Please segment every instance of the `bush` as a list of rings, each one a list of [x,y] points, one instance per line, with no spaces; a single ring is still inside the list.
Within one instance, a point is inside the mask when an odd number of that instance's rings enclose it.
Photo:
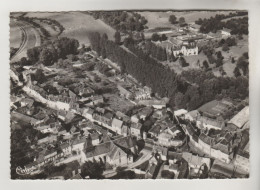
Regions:
[[[161,176],[166,179],[173,179],[174,177],[174,173],[167,170],[163,170],[161,173]]]

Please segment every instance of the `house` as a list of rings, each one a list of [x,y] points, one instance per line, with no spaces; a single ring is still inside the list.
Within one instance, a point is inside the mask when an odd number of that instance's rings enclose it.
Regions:
[[[155,178],[155,173],[157,166],[157,165],[153,163],[151,164],[150,164],[146,172],[146,178],[150,179]]]
[[[152,107],[144,107],[141,111],[140,110],[138,114],[140,119],[145,120],[147,119],[145,118],[148,118],[153,112],[153,111]]]
[[[129,130],[128,126],[124,125],[122,127],[122,135],[126,137],[127,136],[130,134],[130,128]]]
[[[151,99],[151,94],[148,90],[148,92],[144,90],[141,90],[135,93],[135,99],[138,100],[142,100]]]
[[[142,124],[140,123],[131,123],[130,129],[131,135],[135,136],[139,138],[141,138],[141,130]]]
[[[38,140],[37,144],[39,145],[47,143],[52,143],[56,141],[57,141],[57,136],[53,135],[49,135],[51,136],[48,136],[44,138]]]
[[[90,133],[90,137],[92,144],[93,146],[94,144],[94,146],[99,144],[100,140],[99,138],[99,134],[96,132],[92,133]]]
[[[188,111],[184,109],[180,109],[175,111],[174,110],[174,114],[176,117],[180,117],[183,116],[188,113]]]
[[[212,128],[217,130],[221,130],[225,125],[225,118],[227,114],[228,116],[228,112],[233,112],[233,111],[235,107],[232,101],[226,100],[227,99],[223,99],[219,101],[218,100],[214,100],[203,105],[198,109],[199,114],[197,116],[197,120],[198,120],[197,124],[201,127],[204,128],[208,128],[208,129]]]
[[[65,121],[67,113],[65,110],[59,110],[57,113],[59,119],[63,120],[64,121]]]
[[[196,42],[192,42],[187,44],[183,43],[183,44],[179,46],[174,46],[170,47],[169,46],[167,50],[168,54],[172,52],[175,57],[183,56],[187,56],[198,55],[198,46],[194,43]]]
[[[131,118],[123,113],[119,111],[118,110],[115,114],[117,118],[121,120],[125,123],[131,123]]]
[[[78,138],[73,140],[71,146],[71,150],[77,152],[75,153],[80,154],[81,151],[83,151],[86,140],[87,139],[83,137],[83,138],[78,139],[80,138]]]
[[[249,147],[249,142],[248,142],[245,148],[243,149],[245,150],[239,150],[237,154],[236,155],[234,162],[234,165],[239,169],[243,171],[244,173],[249,174],[250,170],[250,164]]]
[[[90,148],[85,150],[85,161],[92,161],[94,160],[99,161],[101,160],[106,163],[106,162],[115,167],[116,166],[120,166],[128,164],[133,162],[133,158],[132,153],[127,151],[131,147],[131,143],[127,145],[127,141],[128,142],[126,137],[125,137],[115,141],[109,141]]]
[[[183,143],[183,141],[179,139],[176,139],[173,137],[174,136],[168,133],[163,132],[159,134],[158,137],[158,143],[163,146],[168,147],[175,146],[173,147],[181,146]]]
[[[129,154],[136,154],[137,152],[137,147],[135,142],[131,136],[126,136],[128,137],[122,137],[114,140],[113,143],[115,143],[115,144],[123,149],[125,149],[123,150]]]
[[[34,101],[33,99],[27,98],[23,98],[20,100],[21,106],[22,107],[27,106],[31,107],[33,105]]]
[[[131,97],[132,95],[133,97],[132,92],[130,92],[130,91],[126,89],[122,86],[118,84],[117,87],[119,91],[120,95],[121,96],[127,98],[127,99]]]
[[[226,28],[224,28],[221,30],[221,34],[224,36],[231,36],[231,30]]]
[[[148,132],[149,135],[150,133],[151,137],[158,137],[158,136],[161,132],[162,131],[162,127],[159,125],[153,125],[152,127]]]
[[[158,153],[160,157],[163,161],[166,161],[168,156],[168,148],[159,146],[157,145],[156,144],[153,148],[153,152]]]
[[[85,97],[89,97],[94,94],[94,90],[89,87],[85,87],[87,88],[82,88],[80,89],[78,95],[79,93],[79,96]]]
[[[189,30],[195,32],[199,32],[200,30],[201,25],[200,27],[200,25],[193,23],[195,24],[193,24],[189,26]]]
[[[119,134],[122,134],[122,129],[123,121],[122,121],[118,119],[114,118],[112,121],[112,130]]]
[[[249,121],[249,106],[246,106],[227,123],[227,126],[233,129],[242,129],[245,124]]]
[[[155,109],[161,109],[165,108],[168,101],[169,100],[139,100],[138,104],[144,105],[147,106],[151,106]]]
[[[15,112],[15,111],[11,113],[11,120],[14,121],[18,122],[19,123],[21,121],[28,123],[34,126],[35,126],[41,123],[42,122],[32,117],[22,114],[18,112]]]
[[[71,154],[72,150],[70,144],[66,142],[64,144],[63,142],[60,146],[61,149],[64,155],[68,155]]]
[[[90,120],[94,119],[93,118],[93,116],[94,110],[91,108],[87,108],[89,109],[84,109],[82,115],[84,117]]]
[[[131,122],[136,123],[140,122],[139,121],[139,117],[138,119],[137,115],[132,115],[131,118]]]
[[[175,152],[171,151],[168,151],[168,157],[167,158],[169,162],[169,164],[175,164],[182,159],[182,153]]]
[[[208,167],[206,168],[210,169],[210,158],[196,156],[191,154],[192,153],[187,152],[183,152],[182,156],[184,160],[188,162],[190,168],[191,168],[197,173],[198,173],[200,169],[204,169],[204,167]]]
[[[111,150],[107,155],[107,161],[110,165],[115,166],[120,166],[125,165],[131,163],[133,163],[133,156],[130,154],[128,154],[123,150],[119,147],[114,144],[112,144],[112,146]]]
[[[170,164],[169,167],[168,171],[169,169],[169,171],[175,173],[173,174],[178,175],[179,171],[179,169],[178,171],[179,165],[177,164]]]

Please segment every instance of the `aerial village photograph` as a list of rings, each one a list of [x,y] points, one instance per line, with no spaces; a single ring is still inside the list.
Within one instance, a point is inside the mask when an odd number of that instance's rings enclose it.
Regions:
[[[242,10],[124,10],[94,11],[52,12],[10,12],[10,129],[10,179],[78,180],[105,179],[217,179],[250,178],[249,128],[249,84],[248,11]]]

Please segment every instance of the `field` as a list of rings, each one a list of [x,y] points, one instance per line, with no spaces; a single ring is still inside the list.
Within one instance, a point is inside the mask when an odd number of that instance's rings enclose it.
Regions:
[[[21,44],[22,40],[22,32],[18,25],[12,20],[10,22],[10,47],[17,48],[19,48]]]
[[[182,67],[179,62],[179,60],[178,60],[174,62],[163,62],[163,64],[169,66],[169,68],[173,69],[175,72],[179,74],[180,73],[185,70],[194,69],[198,69],[200,68],[198,64],[198,60],[199,61],[201,65],[205,59],[206,61],[207,59],[207,58],[204,53],[201,52],[199,55],[187,56],[184,57],[187,63],[189,63],[189,66],[185,67]]]
[[[151,12],[146,11],[142,12],[137,12],[140,14],[145,17],[148,21],[147,25],[149,29],[150,28],[165,27],[173,27],[173,26],[168,20],[170,15],[174,15],[179,19],[180,17],[184,17],[187,23],[190,23],[195,21],[199,19],[200,18],[204,19],[205,18],[210,18],[212,15],[213,17],[217,14],[228,14],[232,11],[217,11],[219,12],[213,11],[180,11],[176,12],[172,11],[159,12],[161,11],[155,12]]]
[[[47,12],[43,13],[39,12],[31,12],[24,15],[28,17],[49,18],[55,20],[57,20],[60,24],[64,26],[65,29],[61,35],[62,36],[73,38],[79,40],[80,44],[85,44],[89,43],[89,41],[86,35],[89,32],[96,31],[101,33],[107,33],[109,39],[113,39],[114,37],[115,30],[109,26],[99,19],[95,20],[92,16],[85,14],[81,12]]]
[[[248,36],[246,35],[244,35],[242,40],[238,40],[237,45],[229,48],[230,50],[226,52],[222,51],[221,50],[221,48],[217,48],[216,51],[220,51],[222,52],[223,58],[224,56],[224,61],[223,68],[224,70],[227,74],[227,76],[232,77],[234,76],[233,70],[234,71],[236,64],[236,63],[237,62],[233,63],[231,62],[231,58],[234,57],[235,61],[237,61],[240,56],[242,56],[243,53],[248,52]],[[217,71],[219,70],[214,69],[213,72],[216,76],[219,76],[221,74]]]

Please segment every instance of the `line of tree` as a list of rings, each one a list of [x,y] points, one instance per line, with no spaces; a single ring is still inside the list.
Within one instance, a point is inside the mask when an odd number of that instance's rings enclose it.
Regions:
[[[248,52],[245,52],[242,56],[238,58],[236,68],[235,66],[234,73],[235,77],[238,77],[242,75],[243,74],[244,76],[248,76],[249,74],[249,70],[248,65],[249,67],[249,61]],[[240,68],[243,71],[241,72],[240,73]]]
[[[35,22],[33,18],[20,16],[16,18],[18,19],[18,20],[26,22],[34,26],[34,27],[39,29],[42,34],[44,38],[46,38],[50,37],[50,33],[42,26],[39,24]]]
[[[95,19],[102,19],[103,21],[117,30],[121,32],[134,31],[142,31],[145,27],[145,23],[146,25],[147,21],[144,16],[142,16],[138,13],[134,12],[118,11],[94,11],[90,13]]]
[[[248,13],[246,12],[239,12],[235,13],[231,13],[228,15],[221,14],[217,14],[215,17],[211,17],[208,19],[203,19],[203,21],[200,17],[197,21],[195,21],[196,24],[201,25],[200,30],[200,32],[204,33],[208,33],[211,32],[215,33],[219,30],[224,29],[222,28],[227,28],[231,30],[231,34],[248,34],[248,16],[247,18]],[[246,16],[242,18],[232,18],[230,17],[234,17],[235,16]],[[222,20],[227,18],[230,18],[232,19],[226,21],[226,22]]]
[[[53,26],[57,26],[59,29],[59,34],[57,35],[60,35],[65,29],[63,25],[59,22],[56,20],[48,18],[44,18],[32,17],[28,17],[34,20],[38,20],[42,22],[44,22],[48,24]],[[28,18],[27,16],[26,18]],[[55,28],[54,29],[55,31]]]
[[[158,33],[153,33],[151,39],[151,40],[156,42],[157,41],[166,41],[167,40],[167,36],[164,34],[163,33],[160,37]]]
[[[74,55],[78,53],[79,42],[77,40],[68,38],[67,37],[63,37],[54,40],[50,42],[44,44],[44,45],[32,48],[27,50],[27,55],[28,59],[23,63],[21,64],[26,65],[30,65],[34,64],[38,62],[43,64],[44,65],[49,66],[54,64],[57,60],[61,58],[64,59],[68,56],[67,55],[73,54]]]
[[[88,34],[89,39],[92,47],[98,54],[100,57],[101,53],[101,49],[105,48],[106,56],[121,67],[122,72],[130,74],[138,80],[142,84],[151,87],[152,91],[162,97],[169,97],[170,99],[169,105],[173,107],[185,108],[189,110],[192,110],[207,102],[217,98],[221,98],[225,97],[235,99],[243,99],[248,96],[248,79],[244,77],[231,78],[227,77],[215,77],[212,72],[207,72],[199,70],[193,70],[183,71],[182,75],[177,75],[173,70],[169,69],[154,59],[136,45],[133,43],[128,45],[128,51],[124,49],[112,41],[108,40],[104,40],[105,38],[101,37],[99,33],[94,32]]]
[[[150,41],[146,41],[145,46],[144,44],[145,51],[149,54],[154,58],[155,58],[160,61],[166,61],[167,59],[167,55],[166,51],[163,47],[159,46],[158,46],[152,42]]]

